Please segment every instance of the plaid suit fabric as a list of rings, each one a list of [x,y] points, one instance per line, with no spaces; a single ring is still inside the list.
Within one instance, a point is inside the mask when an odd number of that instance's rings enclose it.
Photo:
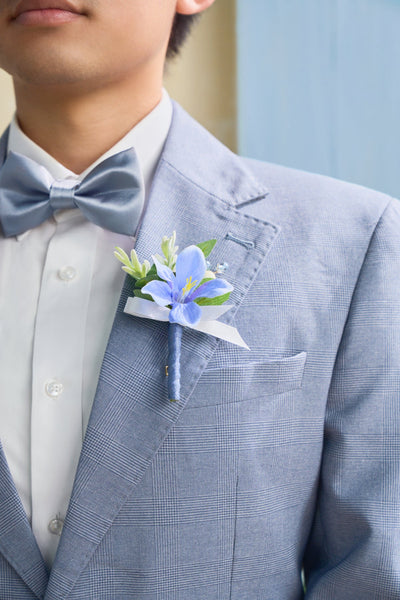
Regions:
[[[167,324],[135,319],[121,312],[130,290],[126,283],[106,354],[62,538],[45,596],[46,600],[94,598],[101,600],[298,600],[303,597],[299,571],[304,562],[307,580],[307,600],[347,600],[392,599],[400,597],[400,565],[397,544],[399,501],[398,494],[400,329],[400,214],[399,205],[384,195],[325,178],[234,157],[176,108],[172,129],[156,178],[136,249],[143,259],[157,251],[161,236],[176,229],[181,247],[212,237],[219,239],[211,260],[230,263],[226,276],[234,285],[232,317],[251,352],[193,331],[184,331],[182,371],[183,399],[175,405],[167,402],[165,375]],[[19,576],[10,569],[2,584],[9,589]]]
[[[4,456],[3,448],[0,443],[0,576],[0,600],[25,600],[29,598],[36,598],[36,594],[43,596],[47,585],[48,575],[35,540],[31,534],[31,530]],[[18,569],[20,577],[16,577],[14,568]]]
[[[310,584],[311,596],[321,600],[327,597],[346,597],[349,580],[354,581],[359,597],[395,598],[399,596],[399,567],[400,563],[398,493],[399,459],[400,373],[399,368],[400,344],[399,275],[393,275],[398,267],[399,254],[398,235],[398,205],[390,204],[375,229],[356,287],[337,357],[327,404],[325,441],[319,500],[312,547],[309,556]],[[328,565],[329,571],[321,581],[317,574]]]

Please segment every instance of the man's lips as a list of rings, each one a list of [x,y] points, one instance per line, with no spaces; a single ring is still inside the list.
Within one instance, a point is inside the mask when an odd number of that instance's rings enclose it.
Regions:
[[[83,16],[84,13],[80,10],[72,3],[67,0],[21,0],[17,5],[15,10],[12,16],[12,20],[19,24],[28,25],[55,25],[71,21]]]

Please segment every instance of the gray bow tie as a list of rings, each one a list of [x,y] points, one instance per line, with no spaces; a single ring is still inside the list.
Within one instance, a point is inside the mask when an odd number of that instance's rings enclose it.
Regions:
[[[56,181],[49,187],[47,182],[45,169],[32,160],[22,155],[10,152],[0,170],[0,221],[5,237],[14,236],[39,225],[53,214],[55,210],[79,207],[86,218],[101,227],[115,232],[134,236],[144,204],[144,193],[139,164],[134,149],[129,149],[108,158],[97,166],[81,181],[72,188],[62,181]]]

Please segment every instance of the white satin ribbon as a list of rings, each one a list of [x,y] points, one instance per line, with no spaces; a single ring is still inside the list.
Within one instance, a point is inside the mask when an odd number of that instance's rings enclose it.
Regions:
[[[200,321],[195,325],[187,325],[188,327],[224,340],[249,350],[249,348],[240,335],[237,329],[224,323],[216,320],[234,306],[230,305],[220,305],[218,306],[202,306],[202,315]],[[131,315],[159,321],[169,321],[169,315],[170,309],[166,307],[162,307],[151,301],[135,297],[129,297],[124,308],[124,312]]]

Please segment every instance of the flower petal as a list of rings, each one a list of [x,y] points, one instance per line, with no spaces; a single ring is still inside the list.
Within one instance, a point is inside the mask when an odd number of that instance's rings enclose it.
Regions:
[[[175,286],[176,279],[174,274],[171,269],[167,266],[162,264],[157,258],[156,256],[153,256],[154,264],[155,264],[158,276],[163,280],[170,283],[173,286]]]
[[[162,281],[153,280],[144,286],[141,290],[143,294],[149,294],[153,299],[159,306],[166,306],[172,303],[172,290],[170,284]]]
[[[196,298],[202,297],[207,298],[212,298],[220,296],[232,291],[233,290],[233,286],[225,280],[217,278],[206,282],[199,287],[191,293],[187,300],[192,301]]]
[[[183,304],[179,303],[174,304],[169,314],[169,321],[173,323],[178,323],[184,326],[191,326],[195,325],[200,321],[201,317],[202,311],[200,306],[193,302]]]
[[[178,289],[181,290],[186,286],[188,280],[191,276],[193,282],[197,281],[197,286],[203,278],[206,271],[206,263],[203,252],[196,246],[192,245],[184,249],[178,256],[176,263],[176,280]]]

